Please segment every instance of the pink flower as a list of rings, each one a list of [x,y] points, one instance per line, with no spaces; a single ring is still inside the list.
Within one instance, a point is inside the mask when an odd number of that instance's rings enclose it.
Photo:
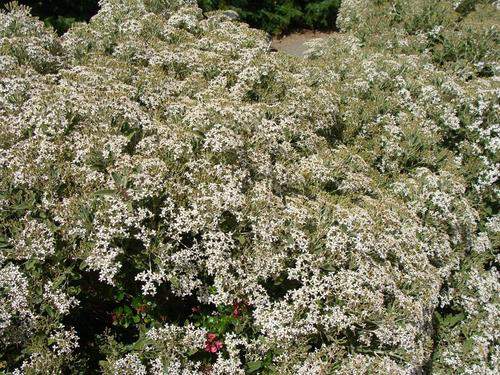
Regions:
[[[233,305],[233,316],[234,318],[238,318],[240,315],[241,311],[240,304],[237,302],[236,301]]]
[[[205,343],[205,351],[212,353],[215,353],[220,350],[223,346],[222,342],[218,340],[217,339],[217,335],[214,333],[207,333],[207,339]]]
[[[200,306],[196,306],[191,308],[193,314],[195,314],[201,311],[201,307]]]

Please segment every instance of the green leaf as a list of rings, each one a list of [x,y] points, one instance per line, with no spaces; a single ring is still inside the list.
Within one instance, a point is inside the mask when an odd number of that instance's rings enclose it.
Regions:
[[[174,288],[178,288],[180,287],[180,283],[178,279],[174,276],[175,277],[170,278],[170,282],[171,284]]]
[[[241,236],[238,236],[238,240],[240,244],[240,245],[244,245],[246,243],[246,239],[243,235],[239,235]]]
[[[465,314],[463,313],[459,313],[461,314],[453,315],[448,315],[445,319],[443,323],[446,326],[451,328],[452,327],[459,323],[461,321],[465,319]]]
[[[125,293],[122,291],[121,291],[117,293],[116,296],[117,301],[122,301],[124,299]]]
[[[333,272],[337,269],[332,265],[330,264],[325,264],[321,266],[321,269],[328,272]]]
[[[249,373],[253,373],[257,371],[262,368],[262,361],[252,361],[254,362],[249,362],[247,365],[247,372]]]
[[[131,303],[131,305],[135,308],[136,308],[142,305],[143,304],[142,302],[142,298],[139,296],[135,296],[137,297],[134,297]]]
[[[149,341],[147,338],[143,337],[136,342],[132,345],[132,349],[137,350],[143,350],[146,345]]]
[[[66,280],[67,279],[63,276],[60,276],[56,278],[53,283],[53,287],[57,287],[56,288],[63,284]]]
[[[466,339],[463,345],[464,348],[466,352],[471,352],[473,350],[474,344],[474,340],[471,338],[467,338],[469,339]]]
[[[132,309],[128,306],[124,306],[123,310],[126,315],[131,315],[133,314]]]
[[[122,176],[115,172],[111,172],[111,175],[113,179],[117,185],[121,185],[122,183]]]
[[[438,321],[439,325],[442,325],[443,321],[442,315],[437,311],[436,310],[434,314],[437,321]]]
[[[126,136],[130,142],[134,136],[138,133],[138,131],[134,129],[134,130],[132,131],[127,135]]]
[[[34,270],[39,263],[38,260],[34,259],[32,259],[26,262],[26,269],[29,270]]]

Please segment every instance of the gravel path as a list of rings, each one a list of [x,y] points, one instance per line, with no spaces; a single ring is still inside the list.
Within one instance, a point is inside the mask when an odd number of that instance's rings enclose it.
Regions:
[[[299,32],[293,33],[280,38],[273,38],[271,45],[271,47],[277,50],[282,51],[289,54],[302,57],[307,49],[307,46],[304,45],[305,42],[316,38],[324,38],[328,36],[334,32],[321,32],[310,30],[304,30]]]

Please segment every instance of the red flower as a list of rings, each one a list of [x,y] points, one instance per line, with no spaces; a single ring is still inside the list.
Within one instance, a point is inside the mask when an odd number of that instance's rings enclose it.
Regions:
[[[247,308],[247,304],[244,302],[234,302],[233,305],[233,317],[236,318],[240,317],[244,310],[245,311]]]
[[[217,337],[215,333],[207,333],[207,341],[211,342],[215,341]]]
[[[215,353],[220,350],[223,346],[222,342],[218,340],[217,339],[217,335],[214,333],[207,333],[207,339],[205,343],[205,351],[212,353]]]

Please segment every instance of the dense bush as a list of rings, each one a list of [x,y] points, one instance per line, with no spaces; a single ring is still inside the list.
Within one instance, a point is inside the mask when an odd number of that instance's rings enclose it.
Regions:
[[[320,62],[319,76],[330,76],[345,83],[335,88],[343,105],[339,109],[349,137],[356,154],[363,154],[387,177],[407,174],[411,170],[425,168],[434,171],[453,169],[465,182],[463,194],[478,213],[477,230],[467,229],[465,242],[454,266],[446,261],[453,270],[442,285],[433,320],[433,350],[430,358],[424,366],[427,372],[439,374],[495,374],[498,367],[500,353],[497,339],[500,329],[498,257],[500,224],[498,214],[499,136],[498,87],[495,81],[499,71],[498,26],[498,4],[487,1],[380,1],[374,6],[365,1],[345,0],[341,9],[338,25],[345,32],[311,49],[310,56]],[[403,194],[408,197],[414,194],[405,188]],[[429,217],[426,207],[424,217]],[[413,202],[411,208],[418,209]]]
[[[340,33],[327,40],[311,43],[306,60],[271,52],[265,34],[216,11],[205,17],[193,1],[177,0],[105,0],[90,24],[77,24],[60,38],[20,6],[0,15],[0,366],[8,374],[106,373],[111,374],[412,374],[427,371],[434,373],[495,374],[499,363],[499,287],[497,265],[500,228],[497,181],[499,170],[497,3],[441,0],[344,0],[339,15]]]

